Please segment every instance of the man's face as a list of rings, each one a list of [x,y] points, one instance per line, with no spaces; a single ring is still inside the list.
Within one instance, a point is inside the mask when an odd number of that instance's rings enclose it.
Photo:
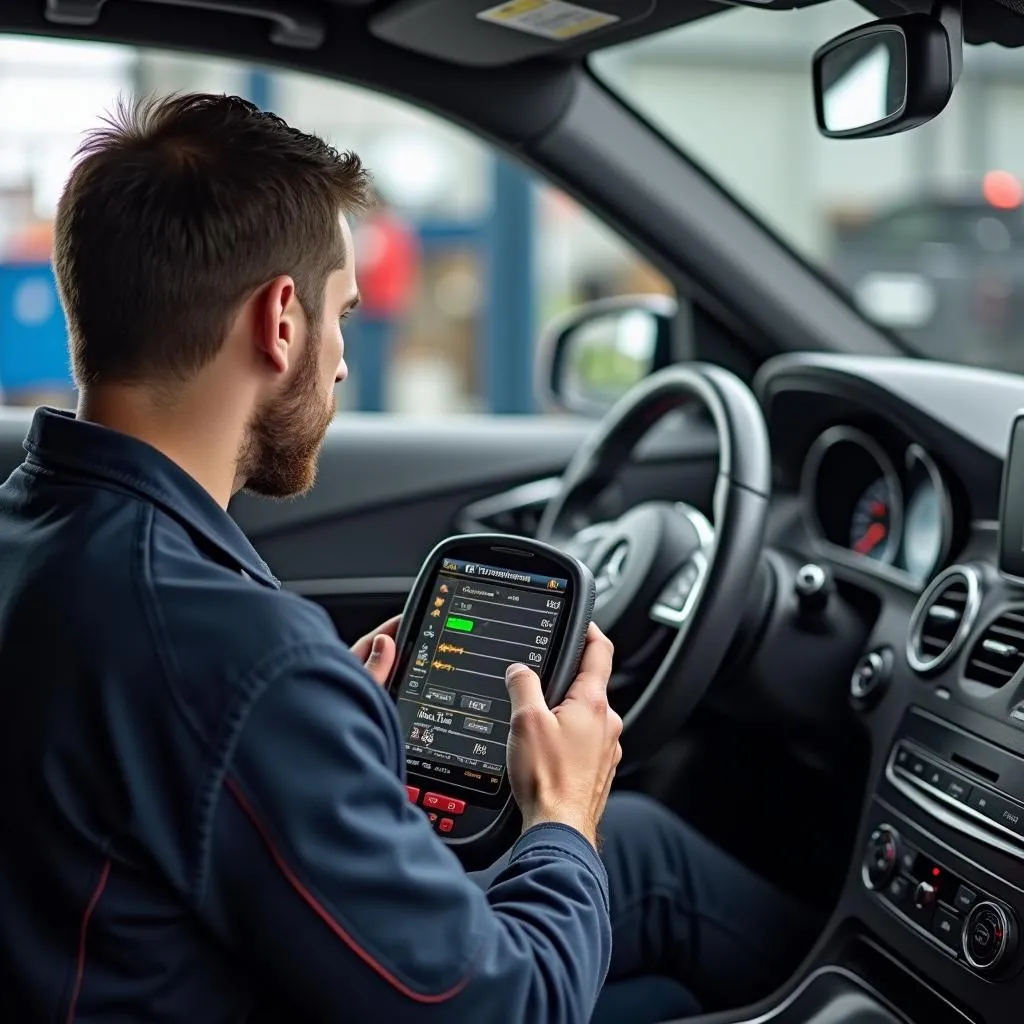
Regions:
[[[343,356],[342,322],[358,301],[351,231],[343,217],[341,221],[346,257],[345,266],[329,276],[321,315],[318,323],[308,325],[294,364],[280,390],[253,418],[240,462],[246,491],[268,497],[284,498],[306,493],[314,484],[318,456],[323,439],[335,413],[334,385],[348,375]]]

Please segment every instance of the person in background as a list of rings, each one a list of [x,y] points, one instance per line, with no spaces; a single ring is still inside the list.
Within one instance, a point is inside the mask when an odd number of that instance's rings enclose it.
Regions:
[[[350,327],[356,355],[352,367],[352,378],[357,390],[359,410],[369,412],[384,411],[387,406],[386,368],[392,363],[390,358],[396,333],[413,306],[418,283],[421,254],[418,236],[413,225],[387,202],[377,188],[375,205],[355,224],[353,231],[356,257],[359,261],[361,306]]]

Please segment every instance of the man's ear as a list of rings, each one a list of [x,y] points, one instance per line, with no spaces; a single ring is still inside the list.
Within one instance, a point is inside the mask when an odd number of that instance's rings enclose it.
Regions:
[[[257,343],[260,353],[277,373],[285,373],[294,357],[295,347],[301,336],[301,328],[304,321],[301,307],[298,301],[294,281],[290,276],[280,276],[266,285],[262,292],[257,314]]]

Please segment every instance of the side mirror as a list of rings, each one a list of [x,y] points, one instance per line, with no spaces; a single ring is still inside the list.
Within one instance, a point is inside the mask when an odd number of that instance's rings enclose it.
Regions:
[[[946,107],[962,69],[963,40],[960,4],[941,3],[935,14],[909,14],[865,24],[834,38],[818,49],[813,58],[812,69],[818,130],[828,138],[863,138],[884,136],[910,130],[936,117]]]
[[[599,417],[637,383],[673,361],[671,337],[678,306],[675,300],[667,296],[652,294],[604,299],[581,306],[553,323],[542,334],[538,355],[537,382],[540,402],[547,407]]]

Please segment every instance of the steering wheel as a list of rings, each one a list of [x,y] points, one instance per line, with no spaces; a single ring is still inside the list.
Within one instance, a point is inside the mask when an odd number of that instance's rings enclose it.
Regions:
[[[594,619],[616,644],[616,676],[638,694],[624,714],[623,749],[627,761],[657,750],[676,735],[714,680],[742,621],[762,552],[771,481],[771,461],[767,427],[757,400],[747,386],[732,373],[707,363],[665,368],[630,390],[605,416],[565,469],[559,491],[543,510],[537,537],[575,554],[590,566],[598,585]],[[717,434],[718,462],[711,521],[687,502],[650,501],[635,506],[611,522],[590,523],[592,502],[613,483],[643,436],[667,414],[696,400],[709,412]],[[667,649],[647,678],[630,678],[630,666],[652,661],[643,655],[664,649],[665,630],[671,631]]]

